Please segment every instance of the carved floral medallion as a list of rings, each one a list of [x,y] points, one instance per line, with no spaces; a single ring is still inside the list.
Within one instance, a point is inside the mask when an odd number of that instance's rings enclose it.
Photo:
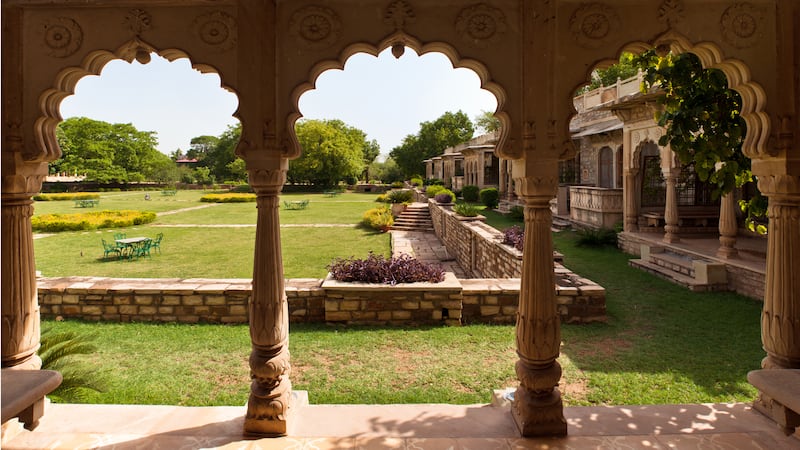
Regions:
[[[572,16],[570,20],[570,30],[575,40],[582,46],[588,48],[596,48],[605,44],[619,28],[620,20],[613,8],[600,3],[591,3],[579,7]]]
[[[505,16],[501,10],[484,4],[480,4],[463,9],[456,20],[455,27],[458,34],[466,41],[479,48],[485,48],[501,39],[507,28],[505,20]]]
[[[338,16],[332,9],[319,6],[307,6],[296,11],[291,17],[289,24],[289,32],[300,44],[309,49],[320,50],[328,47],[337,41],[341,34],[341,21]]]
[[[83,37],[83,33],[81,28],[76,21],[65,17],[57,17],[44,22],[42,29],[42,38],[48,55],[56,57],[66,57],[72,55],[80,48]]]
[[[738,3],[726,9],[721,18],[720,25],[723,39],[731,45],[737,48],[744,48],[752,46],[761,38],[763,27],[764,15],[762,10],[749,3]]]
[[[195,32],[199,37],[202,42],[221,51],[229,50],[237,43],[237,26],[235,18],[224,12],[220,11],[216,11],[211,13],[199,16],[195,20],[193,26]]]
[[[389,4],[385,12],[383,19],[385,24],[391,26],[396,30],[400,30],[404,29],[406,24],[413,23],[416,19],[416,15],[410,4],[404,0],[396,0]]]
[[[137,36],[143,32],[151,28],[151,18],[150,14],[143,10],[139,9],[132,9],[125,17],[125,22],[129,29]]]
[[[670,28],[683,19],[684,8],[682,0],[664,0],[658,10],[658,20],[664,23]]]

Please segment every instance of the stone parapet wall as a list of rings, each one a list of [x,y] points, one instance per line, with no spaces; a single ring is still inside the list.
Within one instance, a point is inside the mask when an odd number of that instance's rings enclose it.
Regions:
[[[455,214],[450,208],[438,204],[432,200],[427,199],[434,229],[441,242],[446,246],[449,254],[453,255],[469,277],[478,278],[520,278],[522,271],[522,253],[514,248],[501,243],[504,234],[494,228],[485,224],[482,220],[466,219]]]
[[[519,279],[480,279],[458,280],[449,272],[446,281],[438,286],[424,283],[413,286],[374,286],[315,279],[287,279],[286,290],[290,323],[387,324],[391,325],[424,324],[457,325],[475,323],[515,323],[519,294]],[[117,279],[98,277],[66,277],[62,278],[40,278],[38,294],[41,314],[44,318],[72,318],[93,321],[199,323],[247,323],[251,286],[250,279]],[[556,265],[556,295],[559,313],[564,323],[585,323],[605,320],[605,292],[603,288]]]

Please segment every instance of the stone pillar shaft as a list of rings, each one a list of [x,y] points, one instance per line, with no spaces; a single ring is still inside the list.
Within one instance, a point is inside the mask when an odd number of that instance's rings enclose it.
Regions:
[[[664,236],[663,241],[667,243],[675,243],[680,241],[678,221],[679,221],[677,194],[676,186],[677,182],[677,175],[672,171],[665,175],[666,185],[666,195]]]
[[[33,211],[32,201],[30,195],[20,196],[8,196],[3,192],[2,205],[2,257],[3,267],[0,287],[2,294],[2,368],[40,369],[41,361],[36,354],[39,347],[40,331],[40,322],[31,222]]]
[[[738,228],[736,217],[736,207],[735,194],[732,192],[724,195],[721,199],[720,208],[719,231],[720,235],[719,239],[720,245],[717,254],[718,257],[727,259],[736,257],[738,253],[735,247]]]
[[[624,219],[623,228],[625,232],[639,232],[638,219],[639,212],[637,206],[636,177],[638,172],[634,169],[626,169],[624,172],[624,176],[623,180],[624,184],[623,192],[624,212]]]
[[[763,363],[764,368],[789,368],[800,369],[800,279],[796,263],[800,250],[800,194],[796,190],[792,197],[764,191],[769,197],[768,215],[769,219],[767,261],[764,302],[761,319],[762,327],[762,342],[767,355]],[[761,178],[758,187],[762,187]],[[800,187],[800,181],[794,187]]]
[[[249,315],[252,350],[249,362],[252,382],[244,425],[244,434],[256,436],[278,436],[287,434],[287,423],[290,410],[291,384],[289,378],[290,369],[288,345],[288,306],[285,294],[281,249],[279,221],[279,194],[286,175],[285,167],[266,170],[250,170],[250,181],[257,195],[258,218],[256,231],[252,296],[249,306]]]
[[[561,376],[561,367],[557,361],[560,345],[560,318],[556,308],[552,234],[552,215],[549,204],[555,193],[558,178],[553,178],[544,183],[538,178],[518,179],[517,186],[525,203],[525,231],[520,298],[516,329],[516,342],[519,359],[516,364],[516,371],[520,384],[516,391],[512,409],[514,419],[523,436],[543,436],[566,435],[567,427],[563,414],[563,404],[557,386]]]

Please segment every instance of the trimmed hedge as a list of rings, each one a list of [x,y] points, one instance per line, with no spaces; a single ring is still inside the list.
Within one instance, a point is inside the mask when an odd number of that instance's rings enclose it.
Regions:
[[[225,193],[223,194],[207,194],[201,197],[200,202],[218,203],[235,203],[256,202],[256,194],[240,193]]]
[[[119,228],[145,224],[155,221],[157,213],[146,211],[124,210],[115,211],[108,210],[95,212],[64,214],[49,214],[31,217],[32,231],[53,232],[90,230],[106,228]]]
[[[394,224],[394,220],[390,208],[386,207],[380,207],[367,210],[364,214],[361,222],[363,225],[376,230],[385,231]]]
[[[99,199],[100,195],[96,193],[51,193],[47,194],[41,193],[33,196],[33,200],[38,201],[63,201],[78,200]]]
[[[467,185],[462,188],[461,195],[464,201],[467,202],[474,203],[479,201],[479,192],[480,190],[478,186],[474,185]]]
[[[485,188],[479,192],[481,202],[489,209],[496,209],[499,204],[499,191],[495,188]]]

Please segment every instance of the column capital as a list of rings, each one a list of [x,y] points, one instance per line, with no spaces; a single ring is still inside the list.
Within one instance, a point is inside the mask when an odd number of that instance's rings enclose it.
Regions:
[[[758,175],[758,188],[764,195],[770,197],[770,199],[784,197],[794,198],[794,201],[800,202],[800,176],[796,176],[787,174],[779,174],[777,175]]]
[[[286,181],[286,176],[288,169],[288,158],[276,157],[250,159],[246,160],[246,164],[248,173],[248,181],[257,194],[272,192],[278,193]]]
[[[42,184],[48,172],[48,163],[44,162],[23,162],[20,154],[14,154],[13,158],[7,158],[13,161],[6,161],[6,157],[3,158],[2,177],[1,181],[2,185],[2,196],[4,201],[19,198],[29,200],[34,195],[41,191]]]

